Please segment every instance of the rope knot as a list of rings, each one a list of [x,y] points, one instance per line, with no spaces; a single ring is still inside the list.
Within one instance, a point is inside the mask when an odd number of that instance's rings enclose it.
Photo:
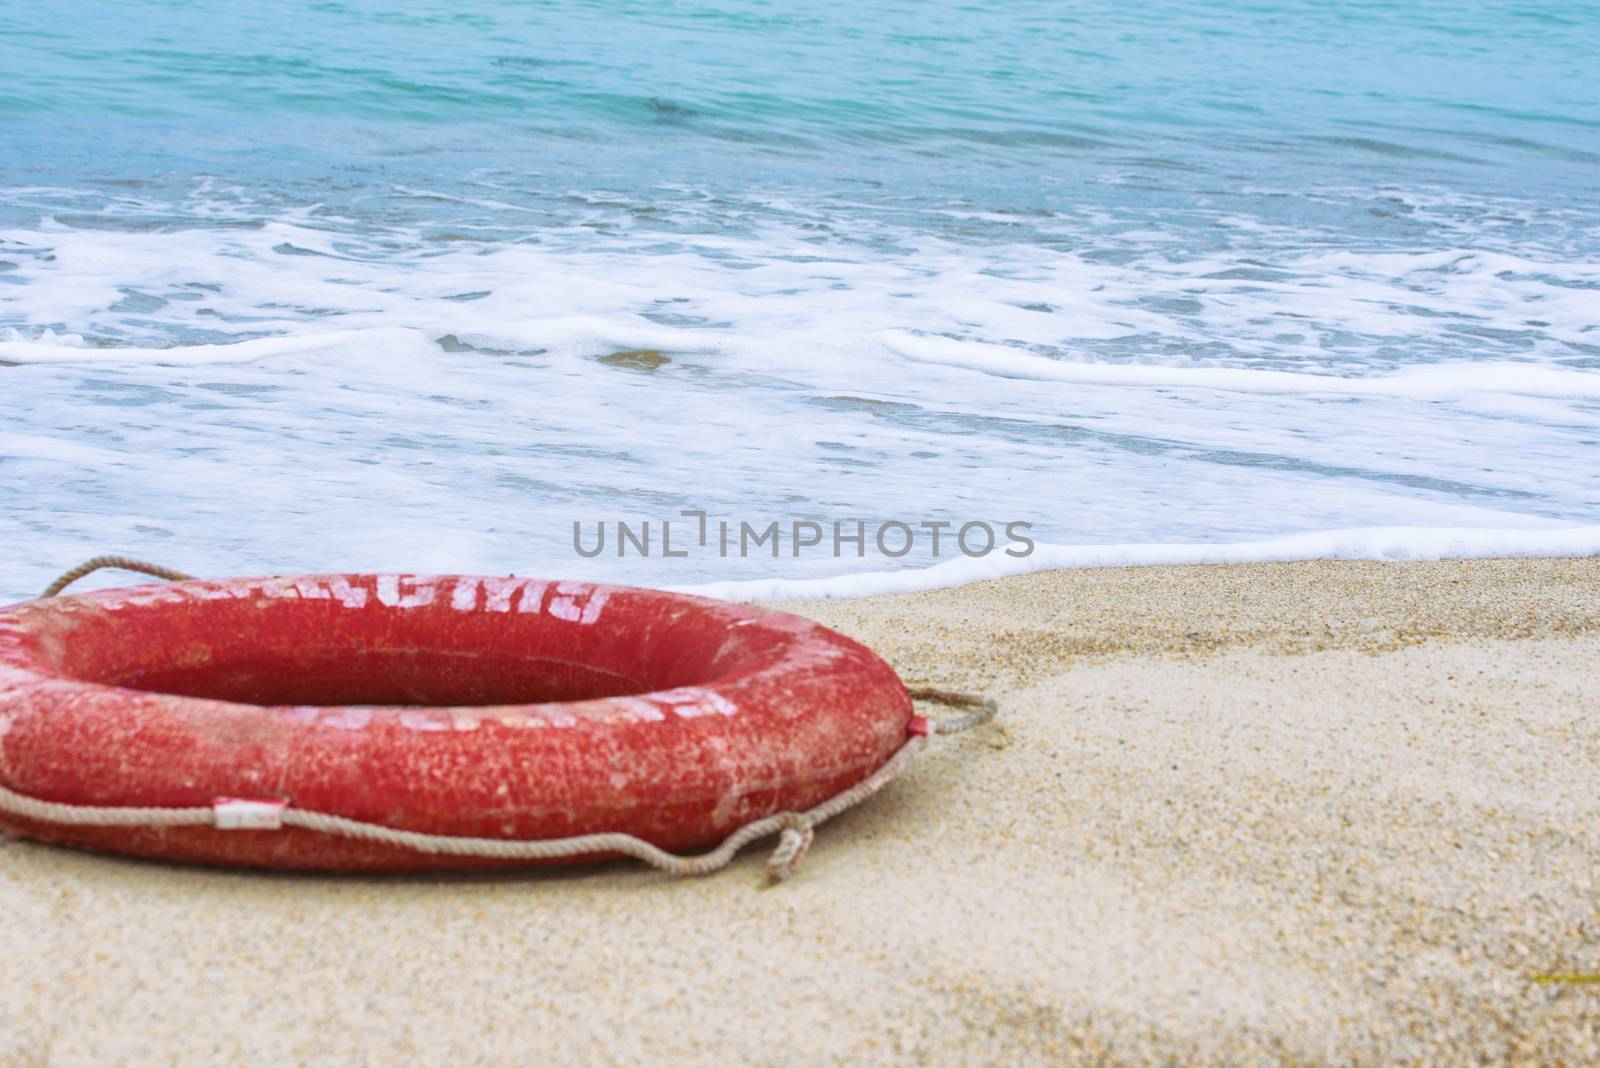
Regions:
[[[779,815],[782,825],[778,841],[767,863],[768,877],[774,882],[781,882],[793,875],[814,841],[815,833],[813,821],[801,813],[788,812]]]

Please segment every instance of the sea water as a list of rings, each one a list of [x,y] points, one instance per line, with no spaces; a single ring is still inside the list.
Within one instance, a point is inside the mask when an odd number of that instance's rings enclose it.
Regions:
[[[1207,3],[810,1],[180,3],[170,0],[0,5],[0,541],[0,600],[29,597],[56,571],[98,551],[119,550],[207,574],[390,569],[587,576],[749,595],[913,588],[1037,566],[1147,561],[1600,552],[1600,7],[1590,2],[1233,0]],[[948,534],[979,522],[1003,536],[991,553],[952,552]],[[617,523],[653,528],[649,554],[617,539]],[[1005,524],[1025,522],[1032,553],[1006,555]],[[740,552],[740,523],[784,537]],[[828,532],[796,556],[795,523]]]

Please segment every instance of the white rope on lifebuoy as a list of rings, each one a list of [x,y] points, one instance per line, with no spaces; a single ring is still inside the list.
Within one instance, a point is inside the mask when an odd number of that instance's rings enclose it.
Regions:
[[[742,826],[707,854],[675,855],[635,836],[622,833],[603,833],[536,841],[440,835],[403,830],[329,814],[283,806],[272,822],[226,823],[223,818],[238,801],[228,798],[210,806],[162,808],[75,805],[41,800],[0,787],[0,812],[36,823],[72,826],[166,827],[294,827],[322,834],[361,840],[425,854],[508,860],[550,860],[610,854],[627,855],[674,876],[702,876],[726,868],[745,845],[778,832],[780,838],[767,864],[769,877],[778,882],[791,876],[809,848],[816,826],[866,801],[894,779],[928,743],[931,735],[968,729],[993,717],[998,707],[989,699],[943,691],[911,690],[911,697],[975,708],[969,715],[941,723],[914,719],[914,733],[903,746],[867,778],[807,811],[776,813]]]

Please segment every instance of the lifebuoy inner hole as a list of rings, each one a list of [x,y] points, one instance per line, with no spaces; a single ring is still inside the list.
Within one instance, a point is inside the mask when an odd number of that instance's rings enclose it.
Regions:
[[[590,625],[545,614],[459,612],[442,603],[408,610],[372,604],[350,609],[336,602],[293,599],[124,604],[109,612],[41,610],[28,621],[41,659],[69,678],[145,691],[263,705],[359,705],[470,706],[582,701],[707,683],[763,653],[741,632],[732,637],[724,620],[662,594],[634,594],[655,604],[610,612]]]
[[[651,688],[642,680],[596,666],[565,660],[473,650],[408,648],[359,650],[345,649],[301,650],[288,659],[261,655],[241,659],[219,660],[191,667],[171,666],[136,669],[123,678],[104,681],[145,691],[264,705],[355,705],[466,706],[577,701],[645,692]]]

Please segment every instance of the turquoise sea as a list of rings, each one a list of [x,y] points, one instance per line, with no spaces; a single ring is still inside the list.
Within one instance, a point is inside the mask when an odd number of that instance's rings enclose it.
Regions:
[[[811,593],[868,588],[847,576],[940,563],[920,540],[906,556],[817,553],[579,556],[572,523],[659,522],[691,509],[737,523],[1023,522],[1054,557],[954,559],[939,582],[1044,562],[1600,550],[1600,6],[1587,2],[812,2],[273,2],[74,1],[0,6],[0,536],[11,551],[0,599],[23,598],[76,559],[112,548],[213,575],[338,568],[547,573],[675,585],[738,580],[808,580]]]

